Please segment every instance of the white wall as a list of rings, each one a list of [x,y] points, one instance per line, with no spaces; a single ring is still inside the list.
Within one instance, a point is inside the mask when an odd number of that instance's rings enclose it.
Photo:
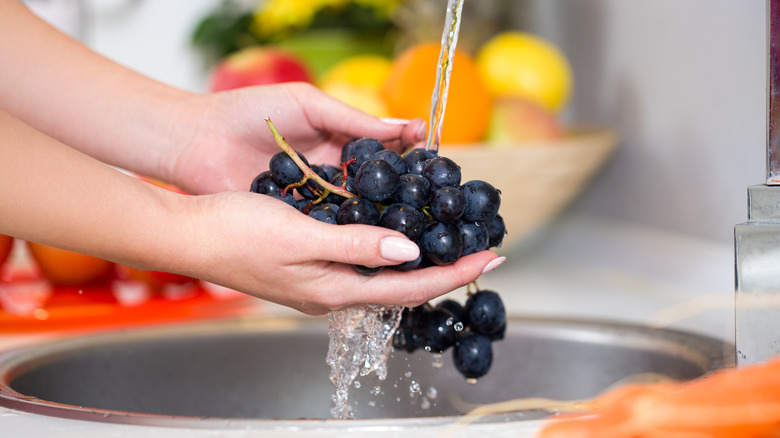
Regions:
[[[746,219],[746,186],[765,181],[765,0],[506,0],[517,4],[518,22],[556,42],[571,58],[576,76],[574,99],[566,117],[574,121],[615,127],[623,140],[615,157],[567,213],[571,215],[589,215],[638,223],[730,243],[734,225]],[[164,82],[195,91],[203,91],[206,75],[188,40],[197,19],[220,0],[93,0],[84,2],[88,7],[85,41],[97,51]]]

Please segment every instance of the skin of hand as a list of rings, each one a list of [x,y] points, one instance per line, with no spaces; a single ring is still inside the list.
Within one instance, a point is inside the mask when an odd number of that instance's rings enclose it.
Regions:
[[[472,281],[504,260],[488,250],[468,256],[451,264],[402,273],[388,269],[370,278],[358,274],[348,265],[385,266],[417,258],[416,247],[397,232],[378,227],[328,225],[309,218],[278,200],[246,191],[253,178],[267,167],[268,159],[279,150],[264,120],[268,115],[291,146],[305,154],[311,163],[337,163],[341,145],[351,137],[366,136],[378,138],[397,151],[423,138],[423,121],[385,122],[335,101],[308,84],[288,84],[201,95],[184,92],[154,81],[107,60],[41,22],[14,0],[0,0],[0,30],[10,38],[0,38],[0,63],[15,66],[0,73],[0,207],[0,233],[89,254],[135,267],[172,272],[197,277],[312,314],[360,303],[418,305]],[[168,181],[198,196],[176,194],[127,176],[104,163]]]
[[[276,144],[264,118],[269,116],[277,129],[297,152],[304,154],[310,163],[339,165],[341,146],[350,139],[357,137],[370,137],[379,139],[385,146],[399,152],[425,139],[425,123],[421,120],[381,120],[350,107],[328,96],[310,84],[302,83],[282,84],[238,89],[219,93],[195,95],[181,101],[182,111],[172,111],[178,116],[170,122],[174,138],[162,159],[160,178],[172,182],[186,191],[199,194],[230,190],[247,190],[254,177],[267,168],[271,156],[281,150]]]

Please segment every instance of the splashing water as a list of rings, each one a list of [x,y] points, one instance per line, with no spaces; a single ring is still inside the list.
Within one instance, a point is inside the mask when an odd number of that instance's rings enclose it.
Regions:
[[[329,349],[326,361],[330,368],[330,379],[337,388],[332,398],[331,418],[342,419],[354,418],[354,413],[349,402],[349,390],[358,375],[365,376],[374,372],[379,380],[385,380],[387,373],[386,364],[393,334],[399,324],[403,307],[393,306],[368,305],[352,307],[329,313]]]

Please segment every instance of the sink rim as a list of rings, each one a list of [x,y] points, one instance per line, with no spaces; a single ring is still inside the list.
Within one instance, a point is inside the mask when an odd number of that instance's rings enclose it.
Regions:
[[[266,317],[244,317],[137,328],[71,336],[37,343],[0,352],[0,407],[40,415],[93,422],[148,426],[207,429],[239,429],[248,428],[270,430],[316,430],[348,427],[352,429],[368,430],[401,427],[431,427],[458,423],[467,419],[468,423],[494,423],[538,421],[538,417],[525,418],[530,412],[540,412],[534,409],[476,417],[460,415],[400,418],[352,419],[348,420],[316,419],[217,418],[130,412],[77,406],[39,399],[21,394],[9,386],[15,377],[56,355],[84,348],[98,347],[102,344],[121,342],[135,342],[175,336],[204,336],[242,331],[271,333],[291,330],[320,331],[327,328],[326,318],[305,316],[287,317]],[[577,337],[587,342],[637,346],[636,336],[643,340],[643,346],[655,350],[673,347],[676,354],[700,366],[704,373],[736,364],[733,344],[704,335],[672,329],[599,319],[565,318],[513,315],[509,319],[508,328],[524,323],[523,333],[543,333],[547,337]]]

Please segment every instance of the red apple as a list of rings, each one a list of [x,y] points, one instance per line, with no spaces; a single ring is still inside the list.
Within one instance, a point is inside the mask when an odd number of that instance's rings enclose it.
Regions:
[[[217,65],[212,76],[211,91],[220,91],[255,85],[270,84],[284,82],[303,81],[313,83],[313,77],[304,61],[292,53],[279,48],[263,46],[254,46],[243,49],[228,56]]]
[[[557,117],[554,113],[527,99],[512,97],[496,98],[493,107],[488,138],[489,142],[496,145],[541,142],[558,140],[563,136],[563,130]]]

